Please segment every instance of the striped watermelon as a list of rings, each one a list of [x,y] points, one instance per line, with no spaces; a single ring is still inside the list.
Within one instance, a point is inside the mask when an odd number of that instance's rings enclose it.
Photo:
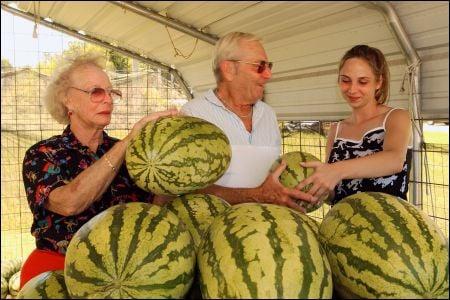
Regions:
[[[22,260],[18,258],[13,259],[3,260],[1,262],[1,277],[3,277],[6,281],[10,281],[9,280],[13,274],[17,273],[21,268],[22,264]]]
[[[65,280],[70,296],[76,298],[179,298],[183,297],[188,290],[193,281],[195,262],[195,252],[192,239],[186,228],[174,214],[168,210],[155,205],[144,203],[133,202],[114,206],[97,215],[80,228],[73,237],[68,247],[65,259]]]
[[[299,182],[313,174],[314,170],[313,168],[305,168],[300,166],[300,162],[321,161],[313,155],[306,152],[295,151],[293,152],[289,152],[284,154],[276,161],[272,167],[272,170],[276,168],[280,163],[283,159],[287,165],[285,170],[281,174],[279,179],[281,183],[285,186],[289,188],[295,188]],[[297,201],[297,205],[298,204],[305,209],[307,213],[314,211],[321,207],[325,199],[327,199],[327,196],[320,198],[317,203],[313,204],[308,202],[302,201]],[[312,185],[308,185],[301,190],[304,192],[308,192]]]
[[[60,270],[56,271],[51,271],[45,272],[33,278],[25,284],[19,292],[16,298],[19,299],[68,299],[70,298],[66,288],[63,271]]]
[[[2,299],[6,298],[7,294],[8,296],[9,288],[8,283],[6,279],[3,277],[1,277],[1,297]]]
[[[184,223],[191,234],[193,238],[196,250],[197,250],[204,234],[215,217],[224,212],[224,211],[231,206],[225,201],[217,196],[205,194],[187,194],[172,200],[166,204],[167,209],[168,209],[178,216],[180,220]]]
[[[384,193],[367,192],[357,194],[344,198],[330,210],[321,223],[320,230],[332,270],[335,287],[339,294],[345,298],[394,298],[401,299],[424,298],[443,298],[448,299],[449,294],[448,271],[448,244],[436,224],[426,215],[404,200]]]
[[[179,195],[203,188],[217,181],[225,172],[229,165],[231,158],[231,148],[228,139],[222,130],[213,124],[199,118],[187,116],[177,116],[175,117],[165,117],[148,123],[130,143],[127,149],[125,159],[127,168],[135,183],[144,190],[153,192],[162,195]]]
[[[320,225],[318,221],[317,221],[313,218],[305,214],[297,212],[299,216],[310,228],[316,235],[317,238],[319,234],[319,227]]]
[[[287,207],[270,204],[246,203],[233,206],[215,219],[208,230],[200,247],[197,258],[201,276],[203,297],[211,298],[330,298],[332,294],[332,276],[326,256],[312,229],[297,213]]]
[[[204,194],[187,194],[172,200],[166,204],[167,208],[180,218],[180,219],[186,226],[193,238],[196,251],[197,251],[204,235],[214,218],[230,207],[229,203],[214,195]],[[197,299],[201,298],[201,291],[200,287],[201,283],[198,275],[198,271],[197,269],[192,286],[185,297],[187,299]]]
[[[14,297],[17,295],[20,289],[20,279],[21,271],[18,271],[10,277],[8,284],[9,285],[8,290],[9,288],[9,294]]]

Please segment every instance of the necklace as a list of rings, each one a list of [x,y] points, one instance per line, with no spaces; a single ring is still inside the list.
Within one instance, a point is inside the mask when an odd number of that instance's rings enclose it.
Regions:
[[[235,112],[231,107],[227,105],[225,101],[220,98],[217,92],[217,89],[215,89],[214,92],[216,96],[228,110],[232,112],[236,115],[241,118],[250,118],[252,116],[253,112],[253,105],[251,105],[251,109],[249,113],[246,115],[240,115]]]

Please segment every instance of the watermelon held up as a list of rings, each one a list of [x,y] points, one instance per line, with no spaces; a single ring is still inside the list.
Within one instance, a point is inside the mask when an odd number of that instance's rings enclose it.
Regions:
[[[251,299],[260,298],[267,299],[271,298],[314,299],[332,298],[332,276],[326,255],[310,224],[305,222],[297,212],[286,207],[272,204],[245,203],[232,206],[223,213],[214,219],[204,237],[199,249],[197,256],[200,273],[202,294],[203,298],[240,298]]]
[[[314,173],[314,168],[305,168],[300,165],[301,162],[320,161],[318,158],[311,154],[306,152],[294,151],[283,154],[280,158],[276,160],[272,166],[272,171],[277,168],[283,159],[286,162],[287,166],[280,176],[279,181],[286,187],[291,188],[295,188],[299,182],[306,178],[310,176]],[[320,199],[317,203],[313,204],[308,202],[302,201],[297,201],[297,204],[304,208],[307,213],[312,212],[316,210],[321,207],[323,203],[328,198],[328,194]],[[304,192],[308,192],[312,185],[308,185],[301,190]]]
[[[154,298],[182,298],[190,288],[195,274],[195,250],[191,236],[183,223],[171,212],[165,208],[141,202],[132,202],[111,207],[94,217],[80,228],[75,234],[68,247],[65,259],[65,267],[64,271],[65,281],[69,294],[73,298],[95,298],[108,299],[139,298],[143,299]]]
[[[203,188],[217,181],[225,172],[230,164],[231,156],[231,147],[228,139],[222,130],[215,125],[205,120],[189,116],[174,116],[170,117],[163,117],[148,123],[130,143],[127,149],[125,157],[126,166],[131,177],[140,188],[161,195],[179,195]]]
[[[64,274],[62,270],[57,271],[50,271],[42,273],[33,278],[26,283],[19,292],[16,299],[70,299],[65,283],[64,278]]]
[[[448,299],[449,295],[449,275],[448,242],[436,224],[424,213],[406,201],[388,194],[372,192],[362,192],[344,198],[331,209],[324,218],[319,228],[321,241],[325,248],[333,274],[333,280],[337,293],[344,298],[377,298],[414,299],[418,298],[431,299],[439,298]]]

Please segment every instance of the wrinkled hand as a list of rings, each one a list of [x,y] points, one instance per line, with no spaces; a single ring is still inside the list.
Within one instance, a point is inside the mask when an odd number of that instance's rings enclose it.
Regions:
[[[313,184],[307,193],[319,199],[325,197],[333,192],[335,187],[339,182],[341,180],[340,176],[340,172],[331,164],[319,162],[303,162],[299,164],[306,168],[312,168],[315,170],[313,174],[299,183],[295,188],[302,189],[309,184]]]
[[[178,115],[179,113],[177,109],[176,108],[172,108],[165,111],[163,111],[155,112],[151,114],[144,117],[137,122],[135,124],[130,132],[125,139],[129,141],[130,140],[134,138],[145,125],[149,122],[157,119],[161,117]]]
[[[298,189],[291,189],[283,186],[279,181],[279,177],[286,167],[286,162],[282,161],[280,165],[270,174],[259,188],[259,192],[258,199],[261,202],[282,205],[286,206],[293,209],[304,213],[306,210],[296,203],[296,201],[316,202],[318,199],[309,194],[303,192]]]

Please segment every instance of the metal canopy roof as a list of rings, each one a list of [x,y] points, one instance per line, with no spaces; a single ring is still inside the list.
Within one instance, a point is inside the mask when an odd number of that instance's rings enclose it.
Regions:
[[[408,108],[408,86],[405,94],[399,93],[407,67],[407,61],[395,36],[382,14],[370,2],[302,1],[137,1],[133,2],[115,1],[15,1],[20,11],[14,12],[75,36],[101,44],[170,71],[184,83],[187,91],[193,91],[194,95],[214,86],[215,82],[211,69],[211,54],[215,40],[231,31],[241,31],[250,32],[262,37],[270,60],[274,62],[273,77],[266,87],[266,100],[276,111],[279,119],[315,120],[336,119],[348,115],[348,108],[341,98],[336,86],[337,64],[344,52],[356,44],[364,43],[379,48],[385,53],[391,68],[391,105]],[[391,2],[421,58],[423,70],[421,108],[424,117],[448,118],[448,1],[412,2]],[[10,1],[2,1],[2,8],[13,12],[7,5]],[[50,17],[53,23],[43,20]],[[176,49],[184,55],[176,55]]]

